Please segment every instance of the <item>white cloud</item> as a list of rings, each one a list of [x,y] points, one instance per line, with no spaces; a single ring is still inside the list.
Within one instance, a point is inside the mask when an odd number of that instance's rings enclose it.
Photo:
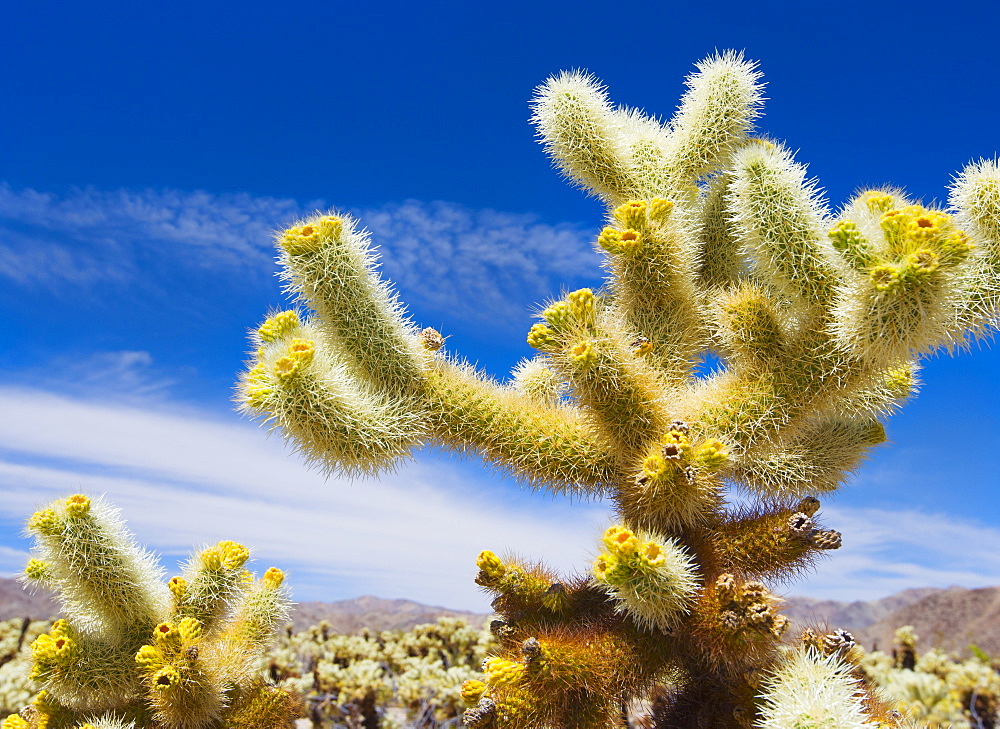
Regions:
[[[14,528],[42,503],[75,492],[102,493],[121,508],[140,541],[177,559],[194,547],[230,537],[252,545],[263,569],[271,563],[288,569],[300,599],[338,599],[366,593],[486,611],[486,601],[472,582],[474,557],[480,549],[511,550],[566,571],[586,569],[596,538],[609,519],[602,504],[573,504],[515,491],[466,464],[421,457],[378,479],[352,481],[324,477],[306,468],[281,442],[248,424],[165,403],[140,407],[67,397],[35,389],[1,387],[0,392],[0,488],[0,520]],[[826,523],[844,533],[844,547],[830,555],[813,575],[787,586],[790,593],[841,600],[872,599],[909,587],[1000,584],[1000,530],[941,514],[832,506],[822,511]],[[9,573],[21,563],[23,543],[10,543],[0,550],[0,569]]]
[[[475,480],[457,463],[411,462],[375,481],[326,480],[286,452],[280,442],[251,426],[180,409],[138,408],[67,398],[36,390],[0,388],[0,444],[0,483],[5,495],[0,504],[0,520],[19,525],[41,503],[75,492],[103,493],[121,509],[140,540],[164,554],[185,555],[191,548],[226,538],[240,540],[252,546],[265,567],[273,563],[288,569],[300,599],[336,599],[367,593],[390,597],[407,597],[434,604],[485,610],[488,603],[473,583],[475,554],[485,547],[500,552],[512,548],[566,570],[585,568],[593,542],[607,521],[601,505],[571,504],[535,496],[520,498],[503,490],[485,474]]]
[[[214,289],[264,281],[275,271],[271,232],[314,209],[326,207],[322,201],[307,202],[239,194],[217,194],[171,190],[111,191],[78,188],[62,196],[27,189],[17,190],[0,182],[0,276],[19,285],[70,295],[99,286],[137,287],[146,297],[163,277],[212,272]],[[354,212],[373,232],[387,278],[396,282],[406,299],[425,308],[474,321],[490,320],[501,326],[509,315],[523,315],[526,307],[560,291],[560,287],[599,282],[598,258],[590,245],[595,231],[573,224],[546,224],[533,215],[469,209],[453,203],[409,201]],[[174,286],[170,296],[181,295]]]

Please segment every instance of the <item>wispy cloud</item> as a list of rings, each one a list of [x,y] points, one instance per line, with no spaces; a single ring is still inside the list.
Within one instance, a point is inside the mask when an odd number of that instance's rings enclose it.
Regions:
[[[305,202],[244,194],[217,194],[171,190],[111,191],[75,189],[62,196],[0,184],[0,277],[18,285],[74,295],[81,289],[103,286],[147,288],[159,275],[214,274],[215,286],[257,284],[274,273],[272,232],[314,209],[326,207],[322,200]],[[598,261],[590,242],[593,232],[577,224],[547,224],[534,215],[470,209],[451,203],[409,201],[353,212],[372,230],[386,276],[396,282],[408,300],[427,309],[475,321],[492,320],[502,326],[503,318],[578,281],[595,282],[599,277]]]
[[[535,497],[524,499],[503,489],[485,473],[477,479],[462,464],[423,458],[375,481],[328,480],[308,469],[276,440],[251,426],[180,408],[137,408],[69,398],[35,390],[0,387],[0,444],[1,520],[15,529],[39,504],[74,492],[103,493],[122,510],[141,541],[174,558],[187,554],[190,548],[225,538],[241,540],[254,548],[264,567],[272,563],[289,569],[299,599],[331,599],[368,593],[391,597],[408,597],[430,603],[486,610],[486,601],[472,582],[475,555],[483,548],[516,549],[565,570],[586,568],[589,548],[605,524],[605,510],[599,505],[571,504]],[[27,543],[8,543],[13,550]]]
[[[253,546],[264,567],[272,563],[290,569],[299,599],[332,599],[368,593],[485,611],[486,601],[473,584],[475,554],[481,549],[512,550],[568,571],[586,569],[597,536],[607,523],[607,509],[602,504],[571,504],[509,489],[473,465],[423,456],[376,480],[326,479],[303,465],[282,443],[250,425],[164,402],[140,407],[69,397],[35,389],[0,387],[0,488],[0,520],[14,530],[38,504],[75,492],[102,493],[121,508],[138,538],[177,561],[193,547],[229,537]],[[843,532],[845,546],[831,555],[812,576],[788,586],[790,593],[845,600],[877,598],[908,587],[999,584],[1000,529],[941,514],[834,506],[824,510],[825,521]],[[27,543],[9,540],[0,551],[0,569],[14,570]]]

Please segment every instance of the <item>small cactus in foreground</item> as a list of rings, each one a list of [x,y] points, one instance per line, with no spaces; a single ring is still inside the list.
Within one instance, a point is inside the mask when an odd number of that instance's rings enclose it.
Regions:
[[[923,205],[895,188],[862,190],[840,211],[830,211],[788,147],[749,134],[763,99],[755,65],[727,52],[700,63],[675,117],[667,125],[634,109],[614,107],[595,78],[567,72],[544,83],[534,102],[534,121],[559,170],[607,204],[608,218],[594,239],[609,275],[602,290],[581,289],[547,305],[526,337],[538,355],[517,367],[509,383],[499,384],[445,350],[446,336],[414,326],[375,269],[375,251],[356,220],[333,211],[298,222],[278,237],[283,275],[305,310],[273,314],[253,335],[254,355],[238,389],[243,410],[273,424],[311,460],[332,473],[363,474],[383,472],[424,442],[480,455],[531,486],[578,497],[607,496],[617,511],[589,576],[560,576],[543,566],[481,553],[477,580],[494,598],[499,652],[485,665],[485,681],[466,685],[469,727],[607,727],[619,725],[623,705],[657,687],[656,727],[849,726],[896,722],[856,669],[849,635],[807,635],[791,648],[774,588],[841,544],[841,534],[821,524],[817,497],[837,489],[885,436],[883,421],[916,390],[920,357],[989,334],[1000,310],[1000,168],[995,160],[969,165],[953,183],[949,211]],[[720,365],[706,377],[698,368],[707,355]],[[734,506],[733,489],[751,497]]]
[[[195,554],[182,575],[162,583],[162,570],[152,555],[136,546],[112,506],[78,493],[38,510],[27,523],[37,545],[22,577],[28,584],[56,591],[65,615],[31,643],[32,668],[30,676],[41,689],[26,709],[3,720],[2,729],[258,729],[288,728],[295,713],[291,695],[266,684],[260,677],[257,665],[277,626],[285,622],[289,603],[281,571],[272,567],[258,580],[244,566],[250,554],[244,545],[226,541]]]

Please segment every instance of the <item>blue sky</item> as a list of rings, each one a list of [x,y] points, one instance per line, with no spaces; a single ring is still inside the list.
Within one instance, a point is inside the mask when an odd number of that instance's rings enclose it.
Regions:
[[[768,83],[761,131],[788,142],[837,205],[860,186],[892,183],[927,201],[944,200],[949,177],[969,161],[1000,152],[1000,66],[994,38],[1000,10],[982,3],[635,3],[617,8],[605,3],[341,3],[50,3],[14,3],[0,12],[0,462],[0,573],[17,572],[27,547],[19,526],[37,504],[78,490],[105,494],[121,507],[140,540],[163,553],[170,569],[191,547],[227,537],[247,541],[262,562],[287,567],[298,599],[338,599],[366,593],[476,609],[487,608],[472,582],[474,555],[483,547],[545,558],[565,569],[586,565],[607,517],[602,504],[571,504],[526,492],[470,461],[427,452],[377,482],[327,481],[231,409],[232,381],[244,355],[246,331],[282,301],[269,233],[308,210],[334,205],[359,215],[382,247],[383,264],[416,321],[449,335],[449,346],[500,377],[523,355],[532,306],[560,289],[600,284],[592,240],[601,223],[600,206],[561,180],[534,139],[527,103],[535,86],[561,69],[587,68],[608,84],[613,100],[669,117],[693,63],[717,49],[737,48],[758,61]],[[994,455],[1000,450],[1000,352],[986,347],[927,362],[922,394],[888,424],[890,441],[824,511],[828,525],[845,533],[845,548],[788,592],[843,599],[878,597],[906,587],[1000,584],[1000,483]]]

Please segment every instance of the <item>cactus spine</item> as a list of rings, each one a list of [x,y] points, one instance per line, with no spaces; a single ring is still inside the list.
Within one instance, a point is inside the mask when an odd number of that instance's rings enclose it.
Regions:
[[[954,181],[950,212],[923,206],[896,190],[867,190],[832,212],[791,152],[779,143],[748,136],[762,102],[759,72],[739,55],[724,52],[699,63],[676,115],[668,124],[611,104],[604,88],[584,73],[562,73],[541,85],[533,102],[534,119],[547,150],[563,175],[607,203],[608,219],[596,238],[610,276],[602,291],[578,290],[547,306],[527,337],[539,356],[518,366],[509,382],[500,385],[444,351],[441,334],[411,325],[387,284],[379,279],[368,237],[349,216],[331,212],[301,221],[277,238],[288,287],[313,314],[283,312],[270,317],[253,335],[255,355],[241,380],[238,397],[244,410],[271,423],[323,468],[348,473],[381,472],[422,442],[478,453],[531,486],[584,496],[607,495],[616,505],[617,523],[606,532],[591,575],[560,577],[543,566],[505,562],[489,551],[480,554],[478,582],[494,597],[500,653],[486,663],[486,681],[466,688],[468,727],[615,727],[623,704],[662,683],[656,727],[708,727],[873,725],[888,717],[852,673],[852,653],[835,633],[784,653],[780,643],[787,623],[770,588],[840,545],[840,534],[819,524],[817,496],[836,489],[884,436],[882,421],[915,390],[919,357],[990,332],[1000,309],[1000,169],[995,161],[971,165]],[[757,497],[753,506],[736,508],[726,500],[727,487]],[[722,363],[709,377],[695,374],[705,353]]]
[[[272,567],[258,580],[244,566],[250,554],[243,545],[226,541],[197,553],[183,574],[163,583],[161,569],[151,554],[137,547],[112,506],[79,494],[41,508],[28,521],[28,531],[36,540],[35,555],[29,562],[23,578],[30,584],[54,590],[60,598],[65,616],[32,643],[32,679],[42,688],[27,709],[4,720],[3,729],[83,729],[90,727],[141,729],[277,728],[290,726],[296,712],[290,695],[266,684],[258,675],[257,663],[279,623],[287,618],[288,598],[281,571]]]

